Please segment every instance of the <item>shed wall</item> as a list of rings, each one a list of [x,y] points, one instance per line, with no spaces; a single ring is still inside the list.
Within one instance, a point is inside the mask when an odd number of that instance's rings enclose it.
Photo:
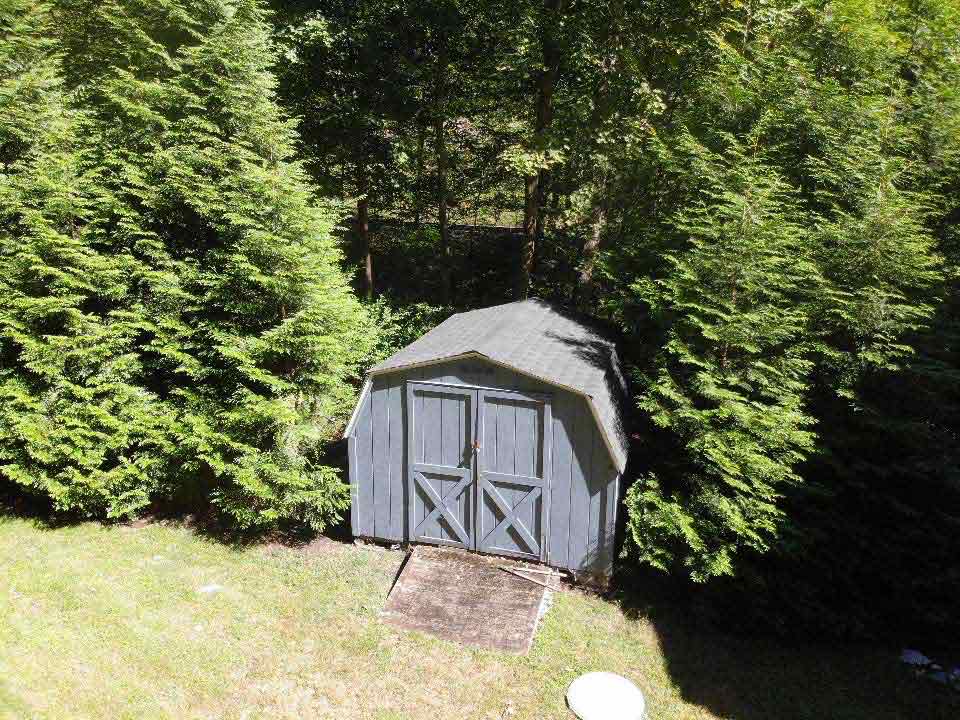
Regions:
[[[358,412],[349,440],[352,528],[354,535],[402,543],[408,537],[407,518],[406,394],[403,389],[407,380],[547,393],[552,396],[552,438],[553,442],[548,550],[549,565],[580,571],[607,573],[612,563],[619,477],[585,398],[480,359],[468,358],[373,376],[371,388]]]

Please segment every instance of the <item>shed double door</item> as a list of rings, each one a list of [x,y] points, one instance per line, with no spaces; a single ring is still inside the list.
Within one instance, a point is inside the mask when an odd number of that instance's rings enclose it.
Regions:
[[[478,551],[546,561],[551,428],[551,412],[549,395],[419,382],[407,382],[407,419],[409,479],[409,540],[452,546]]]

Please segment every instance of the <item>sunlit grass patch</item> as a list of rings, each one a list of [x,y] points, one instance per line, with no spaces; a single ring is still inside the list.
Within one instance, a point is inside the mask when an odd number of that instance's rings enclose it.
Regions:
[[[580,673],[600,669],[617,671],[636,681],[648,696],[652,718],[851,718],[950,717],[958,706],[951,697],[906,677],[890,653],[836,649],[788,650],[768,642],[702,637],[673,625],[624,612],[616,604],[580,591],[559,592],[527,658],[504,655],[395,630],[379,622],[378,615],[403,556],[399,552],[327,542],[308,550],[273,544],[232,547],[175,526],[151,525],[135,528],[87,523],[51,530],[23,518],[0,518],[0,718],[371,718],[379,720],[448,718],[570,718],[562,697],[568,683]]]

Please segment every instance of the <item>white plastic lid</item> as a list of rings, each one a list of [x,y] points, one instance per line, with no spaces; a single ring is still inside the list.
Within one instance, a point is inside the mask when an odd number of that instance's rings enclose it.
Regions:
[[[645,702],[643,694],[635,684],[626,678],[611,672],[593,672],[581,676],[572,682],[567,691],[567,703],[576,716],[582,720],[642,720],[645,716]]]

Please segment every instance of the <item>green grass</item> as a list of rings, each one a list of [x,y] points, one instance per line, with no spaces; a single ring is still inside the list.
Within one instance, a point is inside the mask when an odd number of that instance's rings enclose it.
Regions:
[[[119,527],[86,523],[52,530],[27,519],[0,516],[0,718],[431,718],[569,718],[562,696],[568,683],[583,671],[610,669],[634,679],[648,695],[652,718],[836,718],[867,719],[960,717],[960,702],[948,691],[914,681],[897,665],[895,652],[865,649],[783,648],[775,644],[694,633],[681,626],[623,612],[617,605],[578,591],[559,592],[528,657],[507,656],[394,630],[377,620],[402,554],[321,540],[301,550],[272,544],[235,548],[175,526]],[[198,588],[215,583],[221,591],[203,595]]]

